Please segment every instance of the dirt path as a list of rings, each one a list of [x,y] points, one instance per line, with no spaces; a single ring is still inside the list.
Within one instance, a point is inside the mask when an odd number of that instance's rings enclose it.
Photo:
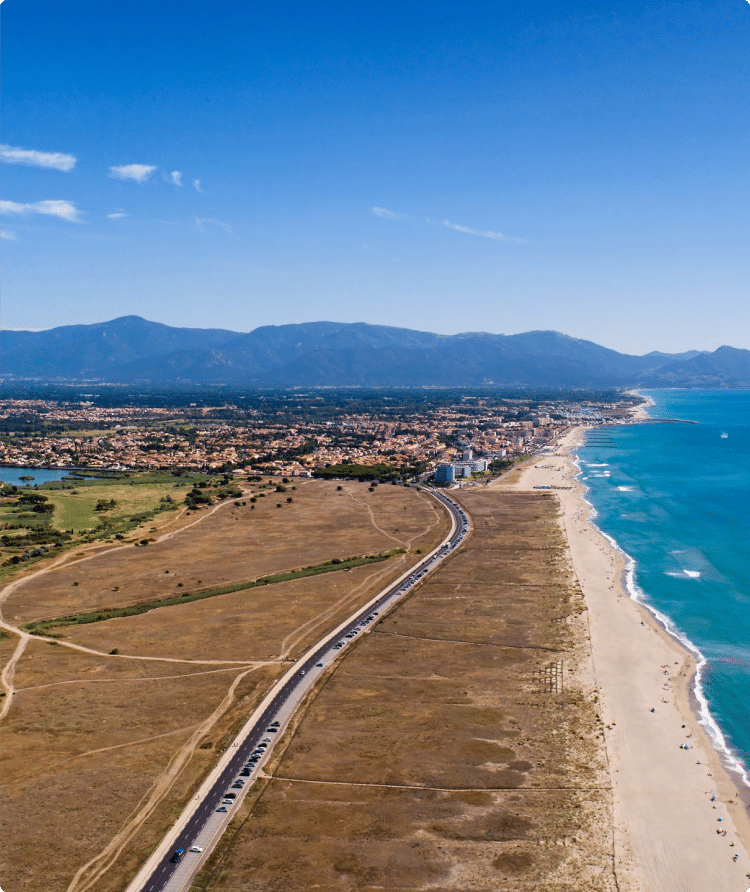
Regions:
[[[120,544],[105,548],[98,544],[86,546],[81,546],[76,553],[66,552],[54,561],[27,575],[22,576],[12,581],[0,589],[0,619],[2,615],[2,606],[10,595],[18,588],[27,584],[39,576],[53,571],[63,564],[70,566],[86,562],[96,557],[102,556],[114,551],[118,551],[125,547],[135,548],[135,545],[126,545]],[[208,511],[200,515],[195,520],[177,529],[156,537],[156,543],[166,541],[178,534],[193,527],[226,506],[230,502],[221,502]],[[180,515],[173,519],[172,523],[176,523],[185,512],[184,508]],[[76,558],[76,554],[80,555],[81,550],[92,552]]]
[[[353,600],[355,595],[366,585],[383,578],[396,567],[400,566],[406,562],[407,555],[403,555],[394,562],[389,561],[387,567],[379,573],[365,580],[338,601],[290,633],[281,643],[279,659],[284,659],[288,658],[290,650],[298,644],[302,639],[335,615],[338,610],[348,602]],[[363,505],[367,510],[374,528],[408,550],[415,539],[428,533],[441,521],[441,515],[431,500],[418,493],[420,499],[429,505],[435,516],[435,520],[421,531],[408,539],[400,539],[388,533],[377,523],[372,507],[349,491],[348,495],[355,503]]]
[[[541,645],[527,644],[508,644],[501,642],[491,642],[473,641],[462,639],[452,639],[448,638],[411,635],[390,631],[383,631],[375,629],[376,634],[415,640],[430,641],[475,646],[495,648],[523,650],[541,650],[552,653],[564,653],[565,651],[560,649]]]
[[[15,675],[15,668],[26,647],[30,635],[21,633],[19,642],[13,654],[8,662],[3,669],[1,679],[3,689],[6,695],[0,713],[0,721],[8,712],[12,702],[15,691],[13,683]]]
[[[383,535],[395,542],[400,546],[405,547],[405,541],[389,533],[381,527],[378,524],[371,506],[365,501],[356,497],[349,489],[346,493],[354,503],[362,505],[369,514],[372,526]]]
[[[183,747],[178,750],[163,773],[158,777],[144,804],[142,800],[120,830],[102,851],[79,869],[68,887],[67,892],[86,892],[94,887],[102,875],[111,867],[122,851],[173,785],[190,760],[201,741],[234,702],[236,689],[240,682],[255,669],[251,668],[238,674],[223,700],[210,716],[200,724]]]
[[[130,682],[134,683],[145,682],[158,682],[183,678],[192,678],[204,675],[237,671],[240,666],[234,665],[224,668],[166,676],[134,676],[118,678],[77,679],[30,686],[16,689],[17,693],[65,685],[82,685]],[[244,664],[247,668],[258,668],[261,663],[253,662],[248,662]]]
[[[427,504],[432,511],[435,518],[432,524],[428,525],[421,533],[417,533],[412,537],[404,542],[407,549],[411,547],[411,543],[417,538],[430,532],[443,518],[434,502],[419,492],[417,494],[419,499]]]
[[[262,776],[269,780],[273,780],[327,786],[335,786],[395,789],[400,790],[430,791],[452,793],[481,792],[499,792],[518,791],[518,786],[491,787],[487,786],[475,787],[441,787],[423,784],[405,784],[347,781],[321,780],[265,774],[261,772]],[[534,792],[579,791],[610,791],[611,787],[607,785],[602,785],[576,786],[537,786],[528,789]]]
[[[335,603],[290,633],[281,643],[279,660],[288,659],[290,650],[294,647],[307,635],[333,617],[337,611],[353,600],[358,592],[367,585],[380,580],[406,561],[406,555],[402,555],[394,561],[385,562],[387,566],[379,573],[369,576]]]
[[[206,660],[190,660],[174,658],[107,653],[66,641],[30,634],[0,619],[0,627],[19,637],[19,642],[14,653],[4,668],[0,679],[5,695],[0,713],[0,721],[5,717],[11,706],[16,691],[14,683],[16,665],[31,640],[50,643],[95,656],[118,660],[122,659],[127,660],[161,662],[196,665],[217,665],[240,668],[244,666],[254,669],[281,661],[279,660],[256,661]]]
[[[113,838],[100,841],[101,851],[77,869],[66,892],[89,892],[97,887],[105,873],[111,869],[123,852],[183,774],[200,744],[236,702],[238,685],[251,673],[266,666],[274,666],[288,659],[288,654],[307,637],[316,633],[357,599],[367,587],[379,585],[385,577],[401,573],[409,562],[408,554],[394,556],[374,572],[367,568],[367,576],[351,589],[344,584],[345,594],[334,603],[286,635],[281,643],[279,657],[268,660],[187,659],[105,652],[66,640],[29,633],[2,618],[2,607],[11,595],[46,574],[100,557],[122,552],[123,543],[107,547],[97,543],[68,551],[46,564],[10,581],[0,589],[0,628],[18,638],[13,653],[2,670],[1,681],[5,695],[0,712],[0,720],[7,716],[17,693],[61,686],[94,684],[154,682],[221,673],[231,673],[225,682],[220,682],[219,697],[223,689],[226,693],[208,718],[198,723],[120,744],[84,751],[64,759],[65,764],[102,753],[145,745],[165,737],[177,737],[167,750],[164,758],[169,760],[165,767],[154,766],[159,773],[151,786],[134,806]],[[149,662],[175,664],[175,674],[152,677],[91,678],[71,679],[16,688],[15,681],[16,666],[28,650],[29,641],[45,643],[96,658],[136,661],[144,665]],[[377,513],[370,504],[348,492],[349,496],[366,510],[373,529],[399,547],[409,549],[413,542],[433,531],[442,521],[442,514],[429,499],[418,493],[418,498],[430,506],[434,519],[427,515],[416,526],[426,525],[407,538],[391,534],[378,523]],[[185,508],[172,518],[155,541],[164,542],[204,522],[233,501],[228,500],[211,507],[185,523]],[[182,671],[176,666],[202,667],[194,672]],[[66,882],[75,867],[75,862],[66,874]],[[212,698],[205,706],[210,709],[215,702]],[[171,746],[178,747],[170,756]]]
[[[192,730],[197,727],[197,723],[183,728],[175,729],[170,731],[121,744],[86,751],[64,759],[55,758],[55,765],[57,766],[69,763],[78,759],[105,752],[127,748],[167,737],[172,736]],[[40,766],[35,765],[33,770],[27,774],[16,777],[9,787],[15,784],[21,783],[31,777],[37,776]]]

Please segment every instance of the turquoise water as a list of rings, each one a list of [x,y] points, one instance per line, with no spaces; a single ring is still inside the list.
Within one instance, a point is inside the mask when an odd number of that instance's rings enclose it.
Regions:
[[[603,429],[592,433],[578,453],[582,479],[589,489],[588,498],[596,512],[595,523],[632,558],[628,579],[629,591],[657,613],[668,628],[694,650],[700,661],[696,692],[703,723],[721,753],[750,788],[750,464],[750,391],[662,391],[644,391],[656,404],[648,410],[651,417],[690,419],[699,424],[662,424]]]

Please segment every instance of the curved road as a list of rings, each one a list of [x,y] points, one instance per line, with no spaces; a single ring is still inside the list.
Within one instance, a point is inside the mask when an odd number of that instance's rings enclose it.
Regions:
[[[127,888],[126,892],[182,892],[188,888],[198,870],[213,849],[277,739],[310,689],[325,670],[381,612],[390,609],[404,597],[419,580],[459,546],[469,531],[469,520],[463,509],[443,492],[425,487],[419,487],[446,507],[452,518],[451,531],[436,549],[385,589],[311,649],[277,682],[223,755],[217,766],[154,853]],[[191,853],[189,848],[199,845],[201,852]]]

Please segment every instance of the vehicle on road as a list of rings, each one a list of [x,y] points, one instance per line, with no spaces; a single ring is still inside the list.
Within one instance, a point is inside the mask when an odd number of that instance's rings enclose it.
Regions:
[[[442,545],[434,556],[417,565],[408,576],[382,590],[375,603],[385,611],[402,598],[444,558],[454,551],[470,529],[468,516],[448,498],[438,495],[437,499],[449,508],[453,517],[454,529],[447,543]],[[246,783],[245,778],[252,776],[255,768],[265,756],[267,746],[281,730],[281,720],[273,720],[263,732],[262,726],[257,724],[242,739],[238,738],[233,746],[240,747],[243,756],[258,733],[268,734],[260,744],[255,744],[252,753],[231,783],[231,789],[241,791]],[[331,646],[330,640],[322,640],[302,658],[309,660],[319,647],[317,664],[303,663],[306,667],[325,668],[325,657],[333,658],[331,651],[337,651],[345,647],[371,624],[375,624],[380,611],[368,606],[368,614],[358,613],[344,626],[347,632]],[[273,710],[285,715],[285,723],[296,707],[294,698],[301,689],[308,689],[313,678],[295,681],[291,678],[274,688]],[[164,888],[162,873],[174,874],[179,869],[175,866],[167,868],[163,860],[153,868],[152,883],[141,888]],[[238,804],[237,793],[227,791],[215,811],[226,815]],[[205,819],[197,806],[189,817],[194,826],[190,828],[194,840],[200,828],[198,822]],[[214,840],[207,847],[193,846],[188,850],[197,854],[213,851]],[[177,849],[169,860],[175,863],[182,857],[184,849]],[[211,797],[217,796],[223,784],[220,779],[211,790]],[[297,676],[306,676],[306,669],[299,668]],[[229,818],[217,823],[224,824]],[[324,657],[319,656],[322,650]]]

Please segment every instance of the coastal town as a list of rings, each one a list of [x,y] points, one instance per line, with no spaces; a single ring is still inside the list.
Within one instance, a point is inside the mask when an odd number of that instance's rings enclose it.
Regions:
[[[316,393],[293,397],[293,404],[253,399],[250,405],[226,402],[217,405],[141,406],[110,406],[85,398],[74,401],[35,399],[6,399],[0,402],[0,463],[2,467],[129,471],[182,470],[241,474],[259,473],[282,476],[312,476],[317,470],[347,465],[378,467],[387,466],[411,475],[453,466],[453,472],[442,472],[442,482],[492,469],[494,463],[506,463],[540,451],[572,426],[627,421],[639,400],[631,395],[608,395],[600,400],[548,400],[454,393],[451,398],[408,400],[403,395],[380,395],[366,406],[347,397],[321,403]]]

